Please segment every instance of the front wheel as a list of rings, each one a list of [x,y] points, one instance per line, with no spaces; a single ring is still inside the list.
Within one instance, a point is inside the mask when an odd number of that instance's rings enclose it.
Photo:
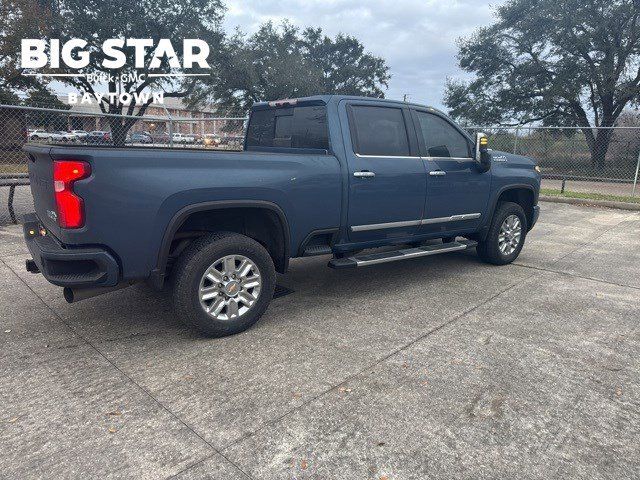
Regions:
[[[183,321],[209,336],[220,337],[239,333],[249,328],[257,322],[267,308],[273,296],[276,276],[273,261],[265,248],[253,239],[239,234],[223,232],[203,236],[194,241],[180,257],[174,268],[174,286],[173,295],[175,312]]]
[[[478,243],[477,250],[478,254],[483,261],[496,265],[503,265],[511,263],[518,257],[523,247],[528,229],[526,216],[521,206],[512,202],[503,202],[498,205],[494,214],[486,239]]]

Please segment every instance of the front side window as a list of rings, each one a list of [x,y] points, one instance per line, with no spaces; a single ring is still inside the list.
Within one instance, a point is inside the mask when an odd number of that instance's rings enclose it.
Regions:
[[[436,115],[424,112],[416,112],[419,125],[419,133],[422,137],[425,147],[428,156],[440,158],[470,158],[469,143],[465,137],[447,121]]]
[[[355,153],[373,156],[410,156],[410,150],[406,127],[402,110],[398,108],[367,106],[353,106],[351,118],[352,123],[351,127]]]
[[[273,147],[329,150],[329,145],[326,112],[326,106],[302,106],[293,108],[257,110],[252,113],[247,132],[247,147]]]

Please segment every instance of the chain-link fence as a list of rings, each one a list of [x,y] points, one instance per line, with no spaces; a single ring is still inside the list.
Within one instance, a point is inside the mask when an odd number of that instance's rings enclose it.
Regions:
[[[72,145],[94,145],[118,147],[136,146],[153,147],[194,148],[217,150],[238,150],[242,148],[246,118],[240,111],[231,116],[227,112],[205,111],[193,111],[156,106],[149,109],[153,114],[146,113],[142,116],[112,115],[81,107],[67,110],[19,105],[0,105],[0,225],[19,222],[21,215],[32,209],[26,158],[22,148],[27,142],[34,143]]]
[[[68,110],[17,105],[0,105],[0,225],[18,222],[22,214],[32,209],[26,158],[22,148],[26,142],[75,145],[134,146],[241,150],[246,122],[244,112],[192,111],[155,105],[142,116],[111,115],[79,106]],[[588,199],[606,199],[627,202],[640,202],[640,188],[638,176],[640,164],[640,127],[623,127],[607,129],[593,129],[538,127],[469,127],[471,134],[481,131],[489,135],[491,149],[533,157],[543,169],[543,194],[571,196]]]
[[[587,199],[605,199],[624,202],[640,202],[640,188],[638,175],[640,168],[640,127],[621,127],[589,129],[558,127],[470,127],[469,132],[484,132],[489,136],[491,149],[532,157],[539,163],[543,173],[543,193],[550,195],[561,195]]]

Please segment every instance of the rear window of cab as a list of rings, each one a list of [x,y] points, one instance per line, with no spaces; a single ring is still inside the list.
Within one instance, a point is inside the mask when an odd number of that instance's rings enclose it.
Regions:
[[[326,106],[300,106],[296,107],[256,110],[252,112],[247,130],[246,145],[247,149],[256,148],[285,148],[329,150],[327,118]]]

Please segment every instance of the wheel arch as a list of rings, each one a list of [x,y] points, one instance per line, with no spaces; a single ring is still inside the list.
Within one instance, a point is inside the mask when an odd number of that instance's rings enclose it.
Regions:
[[[276,271],[283,273],[287,270],[290,256],[290,230],[285,213],[277,204],[266,201],[236,200],[234,201],[217,201],[205,202],[189,205],[178,211],[171,219],[166,226],[157,258],[156,266],[150,276],[151,283],[157,288],[161,288],[165,280],[172,247],[178,233],[191,222],[204,229],[202,233],[214,231],[232,231],[246,235],[262,243],[269,252],[274,262]],[[255,221],[256,217],[269,220],[263,225],[273,235],[255,234],[260,230]],[[238,214],[237,222],[229,223],[229,218]],[[216,220],[227,219],[218,227]],[[218,230],[209,230],[213,226]],[[247,221],[247,217],[251,217],[251,221]]]
[[[511,201],[520,205],[526,213],[528,231],[531,229],[534,217],[534,208],[537,202],[537,198],[536,191],[532,185],[528,184],[511,184],[502,187],[494,197],[490,206],[489,213],[486,224],[481,230],[479,237],[480,240],[484,240],[487,234],[496,209],[498,205],[501,201]]]
[[[536,194],[534,188],[530,185],[522,184],[524,185],[515,185],[504,187],[499,193],[493,206],[492,217],[498,204],[503,201],[509,201],[520,205],[524,210],[527,220],[527,227],[529,231],[532,228],[534,216],[534,208],[536,204]]]

